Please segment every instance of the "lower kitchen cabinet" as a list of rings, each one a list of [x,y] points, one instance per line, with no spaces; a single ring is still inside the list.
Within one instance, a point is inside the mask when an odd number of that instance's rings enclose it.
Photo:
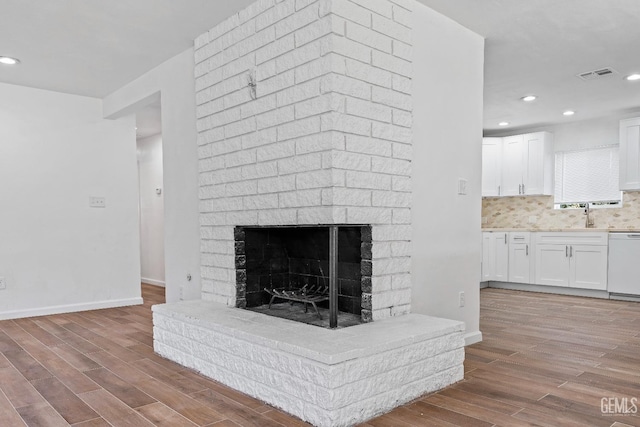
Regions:
[[[509,249],[508,232],[483,232],[483,247],[482,274],[482,281],[508,281],[508,276]]]
[[[607,246],[579,245],[571,245],[569,286],[577,288],[601,290],[607,290],[607,284],[608,249]]]
[[[583,231],[569,232],[515,232],[483,232],[483,248],[482,281],[494,281],[596,290],[607,290],[608,248],[608,233]]]
[[[532,283],[532,262],[531,264],[532,253],[530,245],[530,232],[511,232],[509,235],[508,273],[508,282],[529,284]]]
[[[607,233],[573,232],[575,233],[537,233],[535,249],[535,264],[536,284],[543,285],[599,290],[607,290]]]
[[[544,244],[537,243],[535,251],[535,260],[536,284],[540,285],[559,286],[569,287],[569,268],[568,245]]]

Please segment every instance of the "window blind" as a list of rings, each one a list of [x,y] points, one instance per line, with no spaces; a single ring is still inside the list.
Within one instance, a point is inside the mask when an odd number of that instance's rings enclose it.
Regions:
[[[556,153],[555,162],[555,203],[571,203],[617,201],[621,200],[621,193],[619,189],[619,145],[613,145],[590,149]]]

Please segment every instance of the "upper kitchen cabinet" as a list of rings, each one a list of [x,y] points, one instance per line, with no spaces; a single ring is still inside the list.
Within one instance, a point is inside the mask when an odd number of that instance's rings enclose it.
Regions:
[[[524,177],[525,163],[525,156],[524,135],[517,135],[503,138],[503,185],[504,189],[502,195],[506,196],[523,195],[522,189]]]
[[[504,190],[503,195],[507,196],[528,195],[553,195],[553,175],[554,171],[553,164],[554,159],[552,134],[548,132],[539,132],[503,138],[503,184]]]
[[[620,190],[640,190],[640,118],[633,118],[620,121],[620,148],[619,146],[620,154],[619,156],[620,162],[619,170],[620,176],[619,182]]]
[[[483,143],[483,196],[553,195],[554,158],[553,145],[553,135],[548,132],[538,132],[501,138],[484,138]],[[501,152],[500,161],[498,164],[496,151]],[[496,150],[495,145],[500,145],[501,141],[502,150]],[[500,183],[496,185],[497,177],[501,177]],[[488,171],[484,168],[493,168],[493,171]]]
[[[503,138],[484,138],[482,149],[482,196],[502,196],[502,160]]]

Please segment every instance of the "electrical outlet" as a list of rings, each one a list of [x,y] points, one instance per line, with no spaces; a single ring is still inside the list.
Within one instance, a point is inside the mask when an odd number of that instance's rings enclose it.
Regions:
[[[89,206],[93,208],[105,208],[106,206],[106,201],[105,197],[103,197],[91,196],[89,202]]]
[[[535,224],[537,221],[537,216],[529,216],[528,221],[528,223],[533,224]]]
[[[0,290],[5,290],[6,288],[6,281],[4,277],[0,277]]]
[[[464,307],[465,305],[465,292],[461,291],[463,292],[459,292],[459,307]]]

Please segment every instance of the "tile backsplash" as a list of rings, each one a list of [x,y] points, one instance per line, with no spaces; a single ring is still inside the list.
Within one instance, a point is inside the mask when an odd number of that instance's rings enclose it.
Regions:
[[[489,228],[568,229],[585,227],[585,217],[582,209],[568,209],[562,210],[554,209],[554,196],[521,196],[517,197],[483,198],[482,216],[483,220],[482,228]],[[591,214],[595,221],[594,228],[627,229],[640,230],[640,192],[623,192],[623,206],[619,208],[592,209]],[[530,217],[536,217],[536,223],[529,223]]]

